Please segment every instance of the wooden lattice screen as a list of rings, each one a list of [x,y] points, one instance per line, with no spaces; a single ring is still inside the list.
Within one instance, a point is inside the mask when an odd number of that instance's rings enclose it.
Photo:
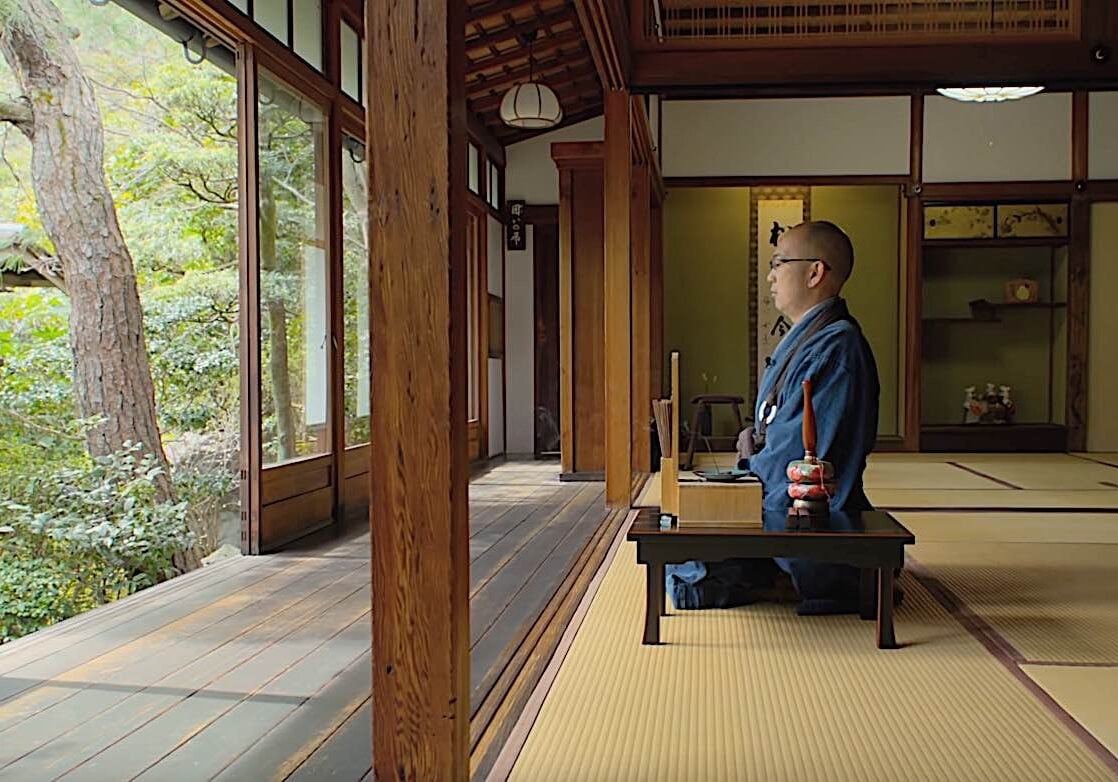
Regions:
[[[783,0],[645,0],[645,30],[649,43],[689,40],[738,40],[752,45],[800,43],[836,45],[874,40],[887,41],[908,38],[950,38],[1065,37],[1076,33],[1081,0],[893,0],[877,2],[795,2]]]

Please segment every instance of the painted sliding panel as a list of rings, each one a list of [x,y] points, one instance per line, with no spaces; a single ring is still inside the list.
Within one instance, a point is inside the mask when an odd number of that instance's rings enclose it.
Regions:
[[[925,97],[923,143],[923,181],[928,182],[984,182],[1066,180],[1071,177],[1072,97],[1070,93],[1043,93],[1024,100],[992,104],[964,103],[940,96]]]
[[[836,98],[741,100],[667,100],[663,102],[662,170],[665,177],[904,175],[909,170],[909,115],[911,102],[909,97]]]
[[[1118,179],[1118,92],[1091,92],[1089,98],[1088,175],[1090,179]]]

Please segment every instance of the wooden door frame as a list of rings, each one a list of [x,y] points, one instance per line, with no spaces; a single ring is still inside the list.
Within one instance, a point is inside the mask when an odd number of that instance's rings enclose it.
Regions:
[[[476,245],[475,273],[476,287],[473,304],[473,316],[475,332],[475,341],[471,347],[476,351],[475,361],[477,376],[477,397],[478,413],[477,418],[467,418],[467,431],[471,442],[477,443],[470,453],[471,462],[488,458],[488,432],[489,428],[488,391],[488,219],[491,210],[482,198],[469,191],[466,200],[467,220],[476,218],[478,226]],[[466,247],[467,264],[470,262],[470,248]],[[479,167],[484,170],[483,157],[479,157]],[[466,239],[469,242],[469,231],[467,222]]]

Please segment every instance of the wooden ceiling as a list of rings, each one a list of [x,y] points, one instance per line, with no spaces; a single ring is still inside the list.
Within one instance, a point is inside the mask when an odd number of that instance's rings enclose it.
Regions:
[[[564,114],[562,125],[571,124],[602,113],[602,89],[572,0],[474,0],[466,5],[466,85],[468,109],[500,144],[508,145],[545,131],[524,131],[504,125],[499,116],[500,101],[509,88],[529,78],[528,48],[521,40],[522,35],[535,31],[536,37],[531,46],[533,78],[552,88],[557,95]]]

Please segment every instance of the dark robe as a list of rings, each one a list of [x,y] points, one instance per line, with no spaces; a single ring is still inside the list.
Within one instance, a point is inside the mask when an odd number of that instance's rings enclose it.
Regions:
[[[829,306],[842,306],[845,317],[820,329],[802,344],[791,359],[771,422],[767,426],[764,449],[749,458],[748,466],[763,482],[765,510],[785,510],[792,504],[787,491],[787,463],[803,457],[802,425],[803,405],[802,381],[811,378],[819,457],[834,464],[836,489],[830,503],[833,510],[864,510],[872,508],[863,490],[862,479],[868,457],[876,441],[880,387],[873,354],[856,321],[846,313],[843,299],[832,299],[810,310],[782,340],[762,378],[757,400],[766,399],[789,352],[796,346],[798,335],[809,329],[813,320],[822,316]],[[859,571],[853,567],[798,559],[777,558],[776,564],[790,575],[802,601],[800,613],[831,613],[857,610]],[[709,563],[691,562],[667,568],[668,589],[678,607],[703,607],[693,595],[687,596],[689,587],[703,587],[710,570]],[[763,566],[734,559],[716,568],[721,581],[755,584],[771,578]],[[760,400],[754,418],[761,420]],[[705,593],[716,594],[708,581]],[[709,603],[728,603],[725,597]],[[749,601],[733,599],[734,605]]]

